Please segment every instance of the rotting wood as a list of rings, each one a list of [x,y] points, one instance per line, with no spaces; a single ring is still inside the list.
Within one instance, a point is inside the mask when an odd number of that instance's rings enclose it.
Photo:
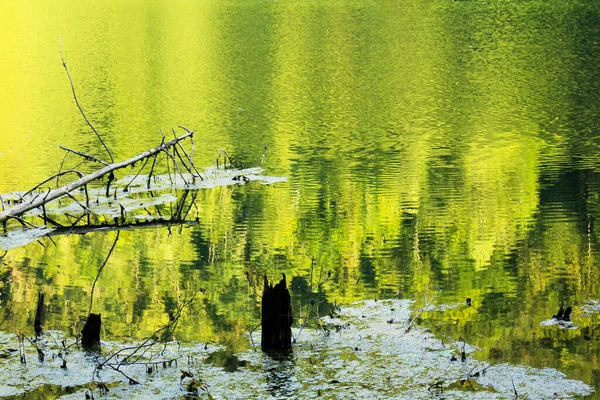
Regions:
[[[291,303],[291,297],[286,285],[286,276],[282,273],[283,277],[279,283],[272,287],[265,275],[264,280],[264,288],[262,298],[262,324],[261,347],[264,350],[286,350],[291,349],[292,345],[291,325],[293,321]]]
[[[9,219],[19,217],[26,212],[44,205],[58,198],[68,195],[73,191],[103,177],[108,174],[112,173],[113,171],[127,167],[147,158],[157,155],[161,152],[165,151],[182,140],[193,136],[194,131],[188,131],[187,133],[172,140],[139,154],[132,158],[121,162],[110,164],[99,170],[61,187],[50,191],[46,196],[38,196],[29,202],[25,202],[13,207],[0,212],[0,223],[3,223]]]

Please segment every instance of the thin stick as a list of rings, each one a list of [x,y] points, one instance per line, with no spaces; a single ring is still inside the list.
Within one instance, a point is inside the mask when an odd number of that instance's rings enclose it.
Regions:
[[[92,155],[74,150],[64,146],[60,145],[58,147],[68,152],[76,154],[82,157],[87,160],[93,161],[104,165],[108,165],[110,164]]]
[[[66,152],[61,162],[59,170],[59,173],[62,172],[63,167],[66,160],[69,154],[69,152]],[[56,179],[56,187],[58,187],[59,183],[59,176],[57,176]]]
[[[0,321],[0,327],[7,321],[12,311],[13,302],[11,301],[9,301],[8,306],[8,308],[2,321]]]
[[[191,177],[195,177],[195,175],[192,170],[190,166],[189,167],[183,159],[178,149],[178,146],[174,146],[173,148],[173,152],[181,162],[181,163],[185,169],[193,176]]]
[[[197,176],[198,177],[202,180],[204,180],[200,173],[194,164],[192,158],[187,152],[183,146],[179,143],[177,145],[182,151],[186,157],[190,164],[191,168],[196,172]],[[193,136],[192,138],[192,154],[193,152]],[[175,133],[173,130],[173,134],[175,135]]]
[[[104,267],[107,263],[116,245],[120,235],[120,231],[117,231],[117,234],[114,241],[112,246],[108,253],[108,254],[99,270],[93,283],[91,292],[89,309],[88,312],[88,316],[91,312],[93,303],[93,297],[96,284],[102,271]]]
[[[435,299],[441,294],[442,290],[440,287],[437,294],[430,300],[431,301],[426,302],[425,306],[418,310],[417,314],[412,318],[407,327],[405,331],[406,334],[410,331],[411,327],[414,322],[427,307],[432,304]]]
[[[76,174],[80,177],[78,178],[83,178],[85,175],[79,171],[72,169],[61,172],[60,172],[45,180],[40,183],[31,189],[22,196],[26,196],[34,191],[46,183],[60,176],[72,173]],[[35,199],[30,201],[32,203]]]
[[[254,342],[252,334],[256,329],[262,325],[263,321],[262,321],[252,329],[249,333],[252,344],[254,351],[256,351],[256,347]]]
[[[37,226],[27,221],[20,217],[16,216],[9,216],[9,218],[15,219],[24,227],[26,227],[28,225],[33,228],[37,228]]]
[[[185,185],[188,186],[188,183],[182,173],[179,167],[176,162],[175,158],[167,151],[169,150],[164,150],[165,154],[172,160],[174,167],[174,174],[175,172],[175,168],[181,177]],[[167,166],[169,165],[167,160]],[[171,182],[173,183],[172,179]]]
[[[149,158],[146,158],[144,163],[140,169],[137,173],[125,187],[122,191],[127,192],[129,187],[133,182],[139,175],[145,167],[149,160]]]
[[[185,221],[190,211],[193,205],[194,207],[196,204],[195,202],[198,194],[198,190],[195,190],[193,196],[191,200],[190,207],[189,206],[185,214],[181,217],[180,221]]]
[[[228,159],[231,167],[235,168],[235,166],[231,158],[227,152],[225,150],[221,149],[218,151],[217,164],[217,169],[218,167],[218,162],[219,158],[223,153],[224,165],[224,169],[227,169],[226,163]]]
[[[150,190],[150,186],[152,174],[154,170],[154,168],[156,161],[157,156],[156,154],[153,158],[153,162],[151,166],[150,172],[148,176],[147,185],[147,189]]]
[[[98,132],[89,120],[82,108],[77,97],[73,82],[65,60],[63,55],[62,46],[62,38],[59,47],[62,64],[67,74],[71,87],[74,99],[77,106],[80,112],[88,125],[96,135],[108,154],[112,163],[114,163],[114,159],[111,152]]]
[[[67,193],[68,198],[69,197],[76,203],[85,211],[91,213],[92,211],[87,207],[79,202],[74,196],[69,193]]]

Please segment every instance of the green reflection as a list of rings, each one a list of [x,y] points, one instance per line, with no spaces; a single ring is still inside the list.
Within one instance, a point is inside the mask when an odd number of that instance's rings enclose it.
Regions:
[[[57,170],[62,156],[56,143],[98,155],[103,152],[77,114],[59,58],[56,33],[61,32],[68,61],[83,106],[120,160],[160,143],[159,129],[183,124],[199,132],[195,156],[201,166],[213,165],[219,148],[227,149],[247,166],[258,165],[265,145],[269,148],[264,164],[269,173],[289,176],[288,184],[223,187],[202,191],[197,199],[199,226],[124,232],[95,292],[94,308],[104,316],[106,337],[144,337],[168,320],[168,313],[192,290],[204,289],[177,329],[181,339],[225,343],[234,351],[248,347],[247,333],[260,319],[260,300],[255,294],[265,273],[272,278],[284,272],[291,278],[295,310],[305,307],[312,289],[324,308],[365,298],[413,297],[420,301],[442,287],[441,304],[455,304],[473,298],[473,306],[423,314],[421,319],[440,333],[479,345],[487,357],[558,368],[599,388],[598,315],[583,315],[579,310],[586,300],[599,298],[598,221],[600,214],[599,156],[599,3],[582,1],[550,2],[433,1],[428,3],[335,1],[331,2],[177,2],[168,6],[155,2],[62,2],[43,4],[2,2],[0,12],[7,24],[0,24],[0,193],[27,189]],[[92,283],[113,239],[112,233],[66,237],[10,251],[0,263],[0,297],[3,307],[13,303],[13,313],[2,329],[31,331],[38,289],[45,293],[48,305],[46,327],[77,334],[86,315]],[[562,300],[574,307],[575,331],[539,326],[554,313]]]

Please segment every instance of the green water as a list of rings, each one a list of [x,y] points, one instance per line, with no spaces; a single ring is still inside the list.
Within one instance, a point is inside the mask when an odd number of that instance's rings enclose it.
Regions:
[[[392,297],[415,298],[418,306],[442,288],[438,304],[457,304],[471,297],[473,306],[423,313],[421,321],[437,333],[480,346],[480,356],[557,369],[600,389],[600,315],[583,311],[587,301],[600,299],[597,222],[600,216],[600,3],[589,1],[238,1],[131,1],[4,1],[0,3],[0,193],[26,190],[58,170],[64,155],[58,144],[101,156],[105,153],[77,111],[59,55],[60,42],[82,106],[119,161],[160,144],[160,132],[182,125],[196,131],[196,161],[202,168],[214,165],[218,149],[226,149],[246,166],[259,166],[265,145],[268,150],[264,165],[267,174],[288,177],[288,181],[268,186],[250,185],[203,190],[198,197],[199,225],[182,229],[152,229],[123,232],[94,292],[94,311],[102,313],[106,338],[144,337],[165,322],[179,295],[193,287],[206,290],[179,325],[181,339],[215,342],[240,350],[248,347],[247,333],[260,320],[260,302],[246,276],[259,283],[263,274],[291,276],[294,305],[306,304],[313,256],[313,286],[328,303]],[[1,329],[13,332],[31,330],[38,290],[44,291],[48,305],[46,327],[76,335],[88,310],[92,283],[114,239],[114,233],[96,233],[83,236],[64,236],[8,251],[0,265],[0,322],[9,304],[13,312]],[[573,307],[573,331],[539,324],[552,316],[562,302]]]

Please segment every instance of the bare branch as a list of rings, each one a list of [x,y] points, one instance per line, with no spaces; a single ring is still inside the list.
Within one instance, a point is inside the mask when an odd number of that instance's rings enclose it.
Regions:
[[[52,190],[45,199],[40,199],[22,204],[0,212],[0,224],[12,216],[18,216],[30,210],[41,206],[42,204],[66,195],[70,192],[95,180],[99,179],[108,174],[116,170],[126,167],[146,158],[151,157],[167,149],[175,144],[179,141],[185,139],[193,134],[187,133],[178,138],[162,144],[152,149],[146,151],[128,160],[108,165],[97,171],[59,188]]]
[[[64,146],[60,145],[58,147],[68,152],[73,153],[82,157],[87,160],[96,162],[105,165],[109,165],[108,163],[92,155],[74,150]]]
[[[98,271],[95,279],[92,286],[90,298],[90,303],[88,312],[88,316],[91,312],[93,303],[93,297],[96,284],[103,269],[107,263],[116,245],[120,235],[120,231],[117,231],[117,234],[114,241],[112,246],[107,255],[102,265],[99,269]]]
[[[62,39],[59,48],[60,54],[63,66],[67,74],[71,87],[74,99],[77,106],[80,112],[88,125],[96,135],[108,154],[112,163],[114,163],[114,159],[111,152],[98,132],[89,120],[82,108],[77,97],[72,78],[68,69],[65,59],[63,55],[62,46]]]

